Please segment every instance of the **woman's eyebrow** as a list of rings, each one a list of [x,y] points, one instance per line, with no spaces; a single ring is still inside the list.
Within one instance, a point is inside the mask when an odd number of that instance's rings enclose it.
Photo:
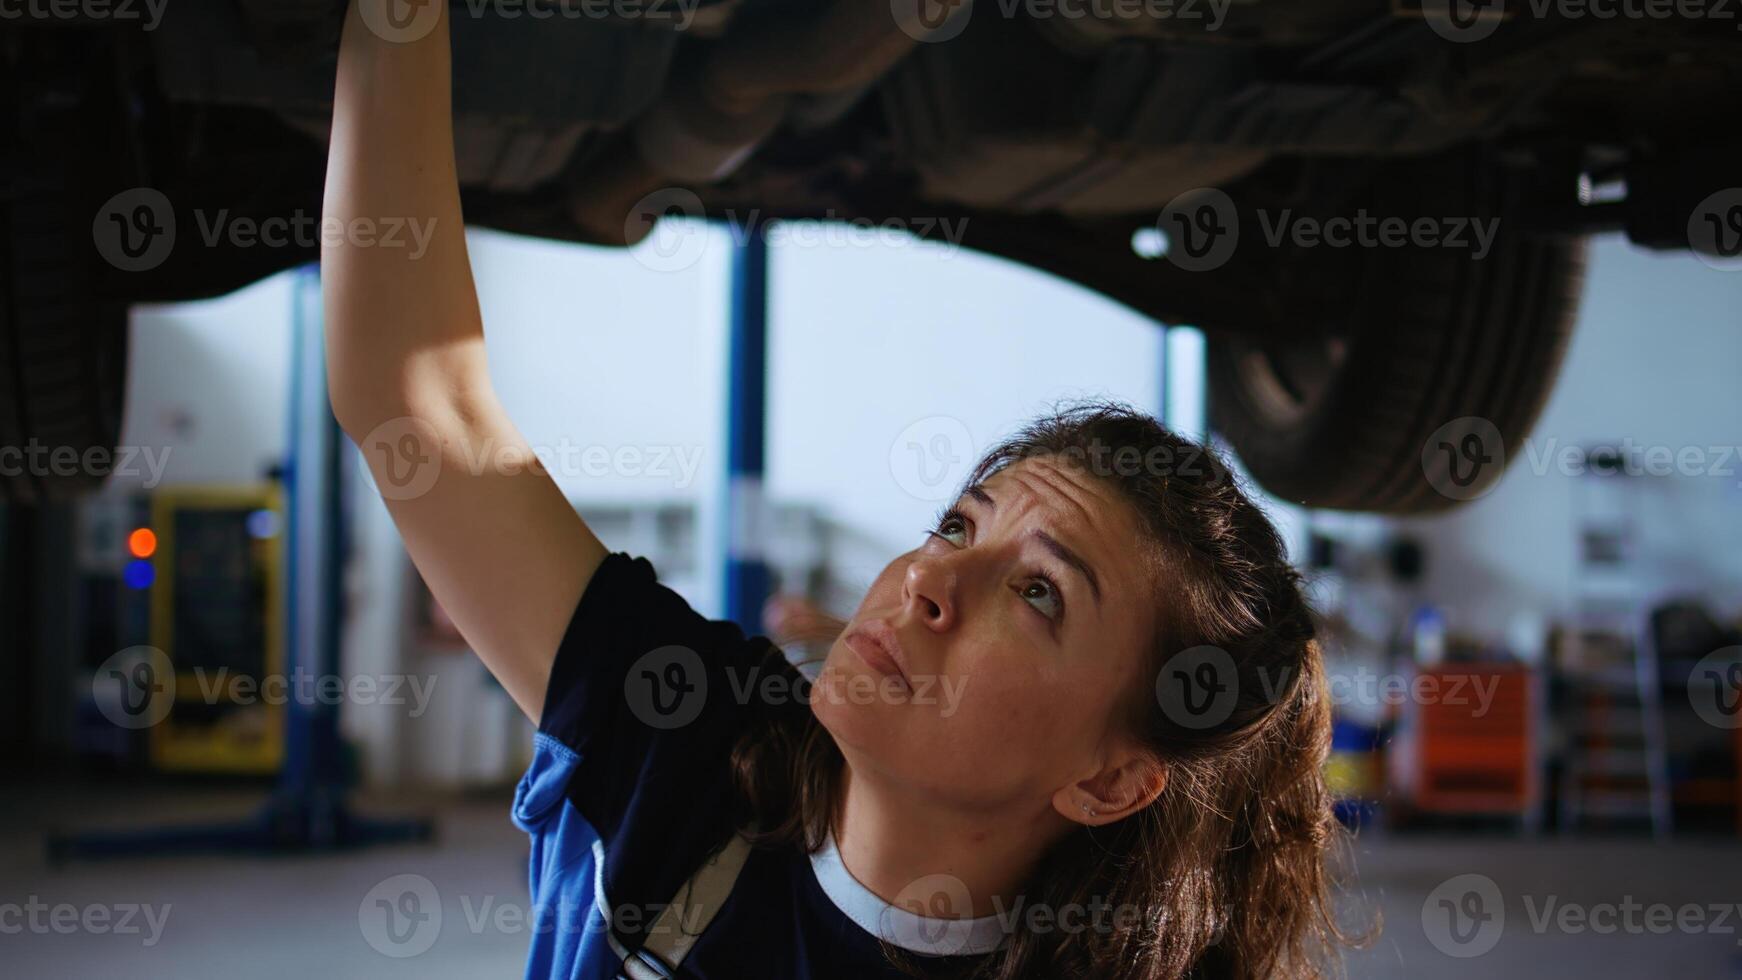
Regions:
[[[1098,610],[1101,604],[1102,595],[1097,576],[1093,568],[1074,551],[1043,530],[1036,529],[1029,535],[1040,543],[1057,558],[1074,569],[1087,581]]]
[[[1030,535],[1059,560],[1078,572],[1088,585],[1098,610],[1102,603],[1102,594],[1097,575],[1092,567],[1073,550],[1043,530],[1035,529]],[[996,503],[979,483],[965,487],[963,494],[991,511],[996,512]]]

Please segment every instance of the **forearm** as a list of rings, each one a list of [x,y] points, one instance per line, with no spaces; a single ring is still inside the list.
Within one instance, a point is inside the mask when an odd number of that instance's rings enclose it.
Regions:
[[[373,425],[388,413],[427,410],[487,392],[482,326],[466,249],[454,157],[451,111],[451,58],[446,4],[438,1],[439,23],[421,39],[398,43],[378,37],[364,24],[355,1],[346,15],[338,69],[323,216],[322,268],[330,390],[334,408],[347,427]],[[404,229],[391,247],[380,233],[389,226]]]

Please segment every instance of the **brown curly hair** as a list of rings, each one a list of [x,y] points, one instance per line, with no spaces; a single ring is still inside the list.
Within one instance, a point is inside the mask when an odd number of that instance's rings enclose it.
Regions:
[[[1275,528],[1213,451],[1174,434],[1153,418],[1122,405],[1097,402],[1061,408],[1033,422],[983,456],[966,481],[970,487],[1026,457],[1044,457],[1083,466],[1119,490],[1147,531],[1160,624],[1149,653],[1147,677],[1163,678],[1180,653],[1213,649],[1217,668],[1232,673],[1212,716],[1188,717],[1153,687],[1134,692],[1124,721],[1170,767],[1166,789],[1153,804],[1111,825],[1076,829],[1043,854],[1027,880],[1025,903],[1055,909],[1101,906],[1138,911],[1110,928],[1017,932],[1006,946],[972,968],[975,979],[1084,978],[1263,980],[1279,976],[1313,978],[1335,972],[1337,947],[1362,942],[1338,923],[1333,901],[1334,869],[1347,835],[1334,818],[1323,774],[1332,722],[1313,616]],[[733,754],[746,820],[761,827],[757,842],[820,849],[835,820],[842,758],[829,733],[813,717],[801,728],[747,732]],[[890,947],[892,961],[912,967]]]

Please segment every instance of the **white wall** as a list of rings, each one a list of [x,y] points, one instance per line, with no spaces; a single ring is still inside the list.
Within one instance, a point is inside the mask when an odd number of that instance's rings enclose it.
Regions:
[[[289,274],[274,277],[228,295],[200,303],[140,306],[130,317],[130,350],[121,442],[163,458],[162,484],[238,485],[263,483],[267,469],[282,459],[287,437],[292,281]],[[151,484],[140,454],[140,472],[119,472],[104,486],[120,492]]]
[[[1423,537],[1429,549],[1428,592],[1449,605],[1452,625],[1498,639],[1515,616],[1535,611],[1557,616],[1569,610],[1575,587],[1575,517],[1581,480],[1552,462],[1560,447],[1622,443],[1696,453],[1708,460],[1702,475],[1645,476],[1631,481],[1644,560],[1640,577],[1654,592],[1682,591],[1705,598],[1720,613],[1734,615],[1742,601],[1742,463],[1736,456],[1742,431],[1742,271],[1719,271],[1686,254],[1648,252],[1611,235],[1592,243],[1585,295],[1558,385],[1526,445],[1506,447],[1510,466],[1500,483],[1486,496],[1442,517],[1398,522]]]
[[[778,248],[771,263],[769,493],[773,497],[816,502],[838,521],[854,526],[885,546],[886,552],[838,572],[848,580],[869,583],[886,560],[918,543],[937,510],[982,451],[1061,399],[1095,396],[1124,400],[1145,411],[1159,409],[1162,331],[1152,322],[1088,290],[1003,260],[939,244],[909,243],[875,248],[845,243]]]

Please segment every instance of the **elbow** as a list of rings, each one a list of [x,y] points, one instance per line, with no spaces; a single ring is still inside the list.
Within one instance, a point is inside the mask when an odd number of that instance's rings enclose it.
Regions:
[[[389,433],[396,435],[416,433],[428,438],[441,438],[445,435],[469,432],[491,413],[493,395],[487,384],[468,378],[454,377],[426,378],[413,383],[380,383],[380,377],[375,385],[355,384],[329,384],[329,404],[340,427],[358,446]]]

